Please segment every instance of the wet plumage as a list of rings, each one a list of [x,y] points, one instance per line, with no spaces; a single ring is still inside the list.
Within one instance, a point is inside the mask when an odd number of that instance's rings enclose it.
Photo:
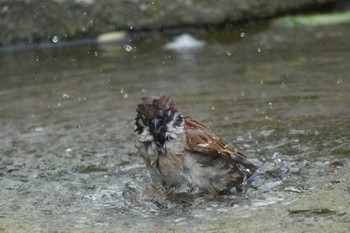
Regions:
[[[163,183],[167,186],[177,185],[186,182],[213,193],[220,193],[228,191],[233,187],[240,187],[246,176],[256,170],[255,166],[241,153],[231,145],[225,142],[210,129],[197,120],[191,117],[182,115],[178,110],[174,102],[169,96],[164,95],[159,97],[146,97],[142,98],[142,102],[137,107],[137,115],[135,119],[135,131],[137,134],[137,141],[136,145],[147,166],[154,181]]]

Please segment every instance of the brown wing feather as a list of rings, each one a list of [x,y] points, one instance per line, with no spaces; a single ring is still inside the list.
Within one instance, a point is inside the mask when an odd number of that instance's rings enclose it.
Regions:
[[[232,159],[237,162],[241,163],[243,165],[251,171],[255,171],[256,167],[249,161],[247,160],[246,156],[239,152],[236,148],[231,145],[226,143],[209,128],[200,122],[186,115],[185,120],[185,124],[184,126],[186,134],[186,142],[189,149],[209,156],[213,156],[228,157]]]

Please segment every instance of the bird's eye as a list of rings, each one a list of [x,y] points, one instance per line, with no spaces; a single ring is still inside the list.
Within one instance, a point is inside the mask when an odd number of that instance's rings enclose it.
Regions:
[[[173,125],[176,127],[182,126],[181,125],[183,121],[183,117],[180,115],[178,115]]]

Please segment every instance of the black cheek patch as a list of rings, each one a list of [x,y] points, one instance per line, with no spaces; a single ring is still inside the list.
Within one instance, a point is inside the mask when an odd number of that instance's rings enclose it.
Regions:
[[[139,117],[138,117],[135,119],[135,123],[136,127],[135,132],[138,132],[136,133],[141,134],[143,131],[144,130],[144,126],[142,126],[139,122],[140,119],[141,121],[143,120]]]

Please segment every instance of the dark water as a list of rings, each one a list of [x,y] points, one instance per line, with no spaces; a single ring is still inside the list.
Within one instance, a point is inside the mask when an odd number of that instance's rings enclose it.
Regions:
[[[21,51],[1,50],[0,58],[0,232],[57,231],[152,231],[171,232],[196,231],[299,232],[304,230],[323,231],[330,229],[341,232],[350,231],[349,175],[350,137],[350,42],[349,25],[313,28],[285,28],[278,26],[260,26],[238,30],[193,34],[196,38],[206,42],[203,47],[191,50],[171,51],[164,49],[164,45],[173,39],[169,36],[134,39],[129,43],[131,50],[123,45],[114,45],[30,49]],[[243,195],[188,200],[189,197],[170,199],[161,194],[149,192],[150,181],[142,162],[134,148],[133,123],[136,105],[142,96],[167,93],[174,98],[182,112],[202,120],[229,142],[235,145],[251,157],[265,163],[270,174],[257,189],[251,188]]]

